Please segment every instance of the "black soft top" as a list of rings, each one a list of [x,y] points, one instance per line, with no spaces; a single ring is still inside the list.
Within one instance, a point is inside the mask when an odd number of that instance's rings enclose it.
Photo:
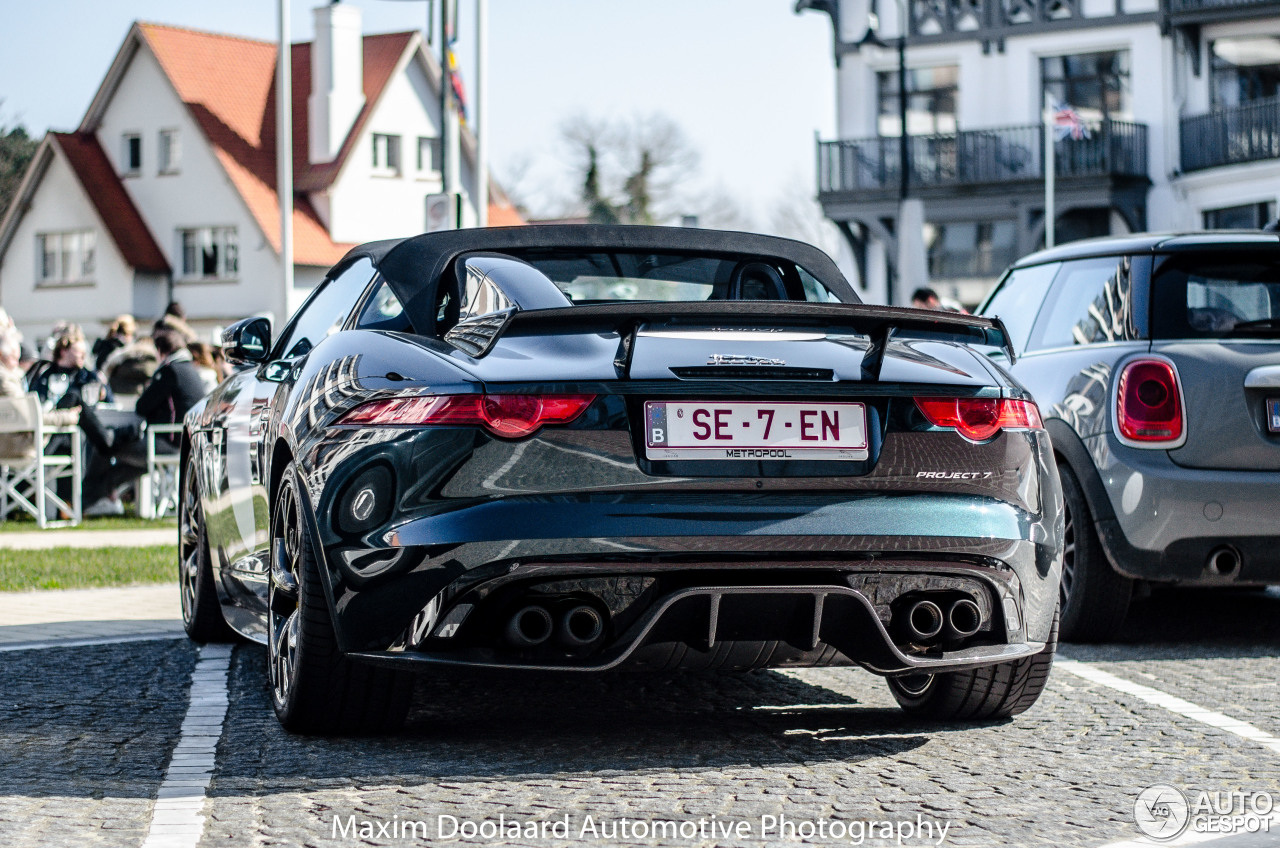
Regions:
[[[834,263],[823,251],[799,241],[757,234],[678,227],[575,225],[533,225],[516,227],[451,230],[401,239],[373,242],[352,249],[334,268],[333,275],[361,257],[370,259],[403,304],[411,320],[430,314],[435,307],[437,284],[459,255],[475,251],[500,252],[541,247],[625,251],[667,251],[696,254],[729,254],[785,261],[803,268],[844,303],[856,304],[862,301]]]

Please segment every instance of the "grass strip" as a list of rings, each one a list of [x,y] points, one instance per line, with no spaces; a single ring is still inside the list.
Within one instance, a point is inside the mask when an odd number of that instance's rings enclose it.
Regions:
[[[142,519],[135,516],[125,515],[90,518],[85,518],[77,527],[56,527],[56,532],[72,532],[86,530],[124,530],[172,528],[178,525],[175,517],[153,520]],[[15,532],[42,532],[34,518],[24,515],[0,522],[0,533]],[[54,532],[54,527],[46,532]]]
[[[0,550],[0,591],[22,591],[36,589],[71,589],[172,582],[177,581],[177,561],[176,546],[71,548],[65,547],[40,550]]]

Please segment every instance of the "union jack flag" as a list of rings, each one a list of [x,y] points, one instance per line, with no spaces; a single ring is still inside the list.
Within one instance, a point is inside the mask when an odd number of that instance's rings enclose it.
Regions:
[[[1069,137],[1076,141],[1091,138],[1091,133],[1078,112],[1068,104],[1058,101],[1053,101],[1052,110],[1053,122],[1055,137],[1059,142]]]

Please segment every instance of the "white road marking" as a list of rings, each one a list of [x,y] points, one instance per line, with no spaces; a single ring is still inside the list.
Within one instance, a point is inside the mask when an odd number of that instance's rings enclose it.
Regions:
[[[218,741],[221,737],[229,702],[227,680],[232,648],[228,645],[206,645],[201,648],[198,661],[192,673],[188,709],[181,727],[180,735],[159,790],[148,832],[142,848],[195,848],[203,832],[205,795],[212,778]]]
[[[1184,717],[1228,732],[1266,748],[1274,753],[1280,754],[1280,738],[1247,723],[1224,714],[1206,709],[1190,702],[1153,688],[1129,681],[1088,664],[1073,660],[1056,659],[1053,665],[1054,669],[1066,672],[1117,691],[1130,695]]]
[[[24,642],[0,645],[0,653],[6,652],[71,647],[94,646],[133,642],[186,639],[186,632],[165,632],[163,633],[127,635],[89,639],[60,639]]]
[[[549,441],[543,441],[541,444],[570,454],[630,471],[639,471],[636,462],[625,462],[584,450],[568,447]]]
[[[518,444],[506,462],[482,481],[481,488],[496,491],[517,491],[504,487],[498,486],[496,482],[510,472],[521,459],[530,442],[525,441]]]

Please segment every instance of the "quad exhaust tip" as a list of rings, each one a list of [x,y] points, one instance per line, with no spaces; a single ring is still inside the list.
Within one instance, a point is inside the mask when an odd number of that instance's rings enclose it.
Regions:
[[[600,639],[604,631],[604,620],[599,611],[587,604],[578,604],[566,610],[561,616],[557,636],[559,643],[566,648],[574,649],[588,646]]]
[[[538,605],[528,605],[523,607],[514,614],[507,625],[506,632],[507,641],[514,646],[520,648],[535,647],[544,643],[553,635],[553,618],[546,608]]]
[[[981,610],[974,601],[967,599],[961,599],[954,602],[950,607],[947,617],[947,623],[950,633],[957,638],[966,638],[977,633],[981,626],[982,620]]]
[[[1237,549],[1229,545],[1223,545],[1213,549],[1209,554],[1206,560],[1206,570],[1209,575],[1216,577],[1228,577],[1235,576],[1239,571],[1242,561],[1241,555]]]
[[[932,639],[939,635],[944,625],[944,617],[941,609],[935,602],[928,600],[918,600],[909,608],[906,624],[907,633],[914,639],[920,641]]]

